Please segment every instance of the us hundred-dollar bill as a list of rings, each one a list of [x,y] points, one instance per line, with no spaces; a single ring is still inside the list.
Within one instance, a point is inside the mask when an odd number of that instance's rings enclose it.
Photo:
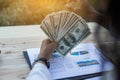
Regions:
[[[71,49],[81,42],[84,38],[90,34],[90,31],[86,24],[85,24],[80,21],[79,21],[74,25],[75,26],[71,28],[73,29],[71,29],[64,35],[63,36],[58,42],[59,46],[57,50],[58,52],[65,56]]]

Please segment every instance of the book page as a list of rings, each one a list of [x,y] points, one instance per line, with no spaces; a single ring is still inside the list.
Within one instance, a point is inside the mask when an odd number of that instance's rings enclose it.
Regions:
[[[108,60],[107,60],[105,56],[104,57],[100,51],[98,51],[98,49],[91,43],[86,43],[84,44],[80,44],[73,49],[65,56],[63,56],[57,52],[53,54],[49,61],[50,61],[50,67],[49,71],[50,71],[52,78],[53,79],[58,79],[70,77],[85,75],[94,73],[98,73],[99,72],[112,70],[114,67],[112,63]],[[32,65],[33,63],[35,58],[37,58],[37,56],[39,53],[40,48],[30,48],[32,49],[27,49],[28,55],[30,59],[31,63]]]

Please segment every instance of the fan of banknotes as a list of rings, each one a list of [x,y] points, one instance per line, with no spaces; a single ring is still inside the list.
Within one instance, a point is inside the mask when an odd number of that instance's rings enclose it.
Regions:
[[[86,25],[86,21],[81,17],[73,12],[67,11],[59,11],[57,12],[52,12],[52,13],[47,15],[43,20],[41,23],[40,27],[52,41],[57,42],[59,45],[58,49],[56,50],[60,53],[65,56],[70,50],[78,44],[85,38],[90,34],[90,31],[87,24]]]

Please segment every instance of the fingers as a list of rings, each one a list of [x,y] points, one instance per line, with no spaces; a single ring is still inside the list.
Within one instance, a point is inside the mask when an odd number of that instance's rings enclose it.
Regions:
[[[52,42],[51,45],[53,49],[56,49],[58,47],[58,43]]]
[[[58,43],[54,42],[53,43],[50,39],[46,39],[42,41],[42,45],[44,46],[48,46],[46,45],[51,46],[51,50],[52,49],[56,48],[55,49],[58,47]]]
[[[57,50],[58,44],[56,42],[52,42],[50,39],[46,39],[44,40],[43,41],[41,47],[40,53],[42,53],[38,56],[41,57],[43,57],[49,59],[52,54],[55,50],[56,48]]]
[[[44,46],[48,46],[47,45],[52,47],[50,48],[55,48],[55,50],[58,46],[58,43],[54,42],[53,43],[50,39],[46,39],[42,41],[42,45]]]
[[[41,42],[44,44],[50,44],[52,41],[50,39],[46,39]]]

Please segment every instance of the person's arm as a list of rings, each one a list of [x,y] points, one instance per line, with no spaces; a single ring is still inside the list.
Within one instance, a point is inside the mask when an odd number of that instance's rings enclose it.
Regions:
[[[48,65],[43,61],[39,60],[41,61],[37,61],[34,65],[34,66],[29,74],[26,79],[27,80],[51,80],[51,78],[50,73],[48,69]],[[47,60],[49,59],[54,51],[57,47],[58,46],[57,43],[51,42],[48,38],[46,41],[45,39],[42,43],[40,53],[38,56],[38,58],[43,58]]]
[[[36,63],[30,72],[26,79],[27,80],[51,80],[51,77],[49,71],[45,65],[43,63],[39,62],[40,63]]]
[[[109,21],[110,19],[107,14],[106,16],[104,13],[104,15],[95,10],[93,6],[90,4],[88,0],[67,0],[67,2],[66,7],[70,10],[76,13],[81,16],[88,22],[95,22],[103,26],[108,29]],[[107,3],[106,4],[107,6]]]

